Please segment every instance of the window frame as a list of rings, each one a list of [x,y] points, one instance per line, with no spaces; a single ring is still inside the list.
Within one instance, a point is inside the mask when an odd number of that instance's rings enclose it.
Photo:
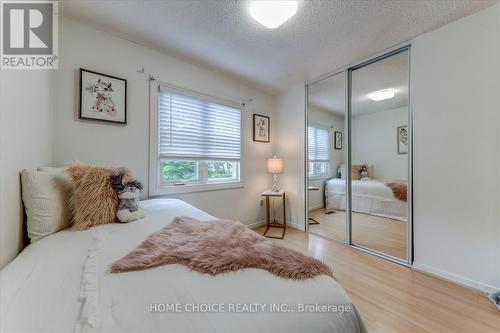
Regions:
[[[172,186],[200,185],[205,184],[214,184],[229,183],[238,182],[240,178],[239,168],[240,162],[234,161],[211,160],[201,159],[187,159],[183,161],[193,162],[195,163],[195,171],[197,178],[193,180],[186,180],[184,181],[180,179],[178,180],[167,181],[163,178],[162,173],[162,163],[165,161],[182,161],[181,159],[170,158],[159,158],[160,178],[161,185]],[[225,162],[233,164],[234,172],[234,177],[218,178],[209,179],[209,171],[208,164],[211,162]]]
[[[244,114],[241,104],[176,86],[171,84],[155,80],[150,80],[150,119],[149,158],[149,177],[148,196],[156,196],[198,192],[242,188],[244,187],[242,172],[244,163],[243,130],[243,118]],[[240,122],[240,160],[228,160],[228,162],[236,162],[237,167],[236,174],[236,179],[199,179],[195,181],[186,182],[175,184],[175,182],[164,182],[162,175],[162,161],[167,160],[181,160],[177,158],[160,158],[159,149],[159,110],[159,100],[161,87],[169,89],[174,89],[190,96],[219,104],[228,106],[239,109],[241,113]],[[215,159],[198,158],[200,159],[186,159],[186,160],[198,162],[197,171],[199,176],[200,163],[205,163],[211,161],[220,161]],[[207,169],[207,178],[208,176],[208,167]]]

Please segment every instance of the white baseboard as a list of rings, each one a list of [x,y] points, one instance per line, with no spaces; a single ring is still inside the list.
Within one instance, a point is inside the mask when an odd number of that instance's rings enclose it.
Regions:
[[[320,204],[314,206],[310,206],[309,208],[309,212],[311,212],[311,211],[319,209],[324,208],[324,206],[321,202]]]
[[[264,225],[266,225],[266,221],[264,220],[260,220],[262,221],[259,221],[249,224],[246,225],[248,228],[253,229],[260,227]]]
[[[258,221],[250,224],[245,225],[249,228],[252,229],[267,225],[265,220],[260,220],[262,221]],[[291,221],[287,221],[287,226],[303,231],[304,231],[304,225],[302,224],[297,224]]]
[[[444,279],[467,287],[472,288],[485,293],[489,294],[493,292],[500,291],[500,288],[495,287],[478,281],[474,280],[452,273],[442,270],[423,264],[415,262],[412,268]]]
[[[297,223],[293,221],[288,221],[287,225],[291,227],[292,228],[299,229],[297,230],[304,231],[304,224]]]

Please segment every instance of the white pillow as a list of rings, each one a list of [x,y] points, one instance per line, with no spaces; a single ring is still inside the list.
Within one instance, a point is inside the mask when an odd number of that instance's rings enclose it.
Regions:
[[[345,171],[346,173],[346,168],[344,164],[341,164],[339,168],[340,168],[341,179],[345,179],[346,176]]]
[[[70,226],[71,222],[71,216],[68,202],[70,195],[69,181],[65,173],[65,169],[51,168],[40,168],[36,171],[32,170],[23,170],[21,175],[22,185],[22,197],[24,204],[27,217],[27,227],[28,235],[32,243],[44,237]]]
[[[48,167],[39,167],[38,166],[37,171],[41,172],[45,172],[53,174],[62,174],[60,175],[68,180],[70,179],[65,175],[66,168]]]

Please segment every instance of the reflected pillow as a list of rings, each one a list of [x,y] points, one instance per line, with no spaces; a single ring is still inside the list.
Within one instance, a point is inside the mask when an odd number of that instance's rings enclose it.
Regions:
[[[352,168],[352,176],[351,174],[352,180],[360,180],[361,178],[361,173],[362,165],[353,165]]]
[[[364,164],[364,165],[354,165],[352,167],[352,180],[360,180],[361,178],[361,171],[363,167],[363,166],[366,168],[368,175],[369,178],[370,176],[370,172],[368,164]]]
[[[338,172],[340,173],[340,177],[341,179],[345,179],[346,177],[346,172],[345,174],[346,169],[344,164],[341,164],[339,167]]]

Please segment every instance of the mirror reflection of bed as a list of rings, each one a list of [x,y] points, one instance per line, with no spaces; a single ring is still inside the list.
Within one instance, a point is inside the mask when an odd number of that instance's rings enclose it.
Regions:
[[[351,106],[351,156],[352,162],[351,181],[351,243],[391,256],[403,259],[407,257],[407,209],[408,151],[407,142],[408,128],[408,73],[407,52],[403,52],[351,71]],[[309,231],[333,239],[345,241],[346,218],[346,166],[347,154],[345,144],[340,150],[335,144],[335,132],[340,131],[344,134],[345,110],[344,88],[342,84],[331,84],[334,80],[330,77],[331,82],[316,83],[310,86],[308,93],[309,146],[322,146],[317,140],[324,140],[328,146],[328,163],[330,167],[327,177],[321,178],[311,169],[315,166],[310,160],[316,156],[309,151],[309,186],[319,187],[320,191],[309,191],[309,217],[318,223],[312,224],[309,219]],[[311,134],[311,128],[320,123],[329,129],[327,140]],[[392,88],[393,97],[375,101],[370,94],[388,88]],[[345,75],[341,74],[335,79],[343,80]]]

